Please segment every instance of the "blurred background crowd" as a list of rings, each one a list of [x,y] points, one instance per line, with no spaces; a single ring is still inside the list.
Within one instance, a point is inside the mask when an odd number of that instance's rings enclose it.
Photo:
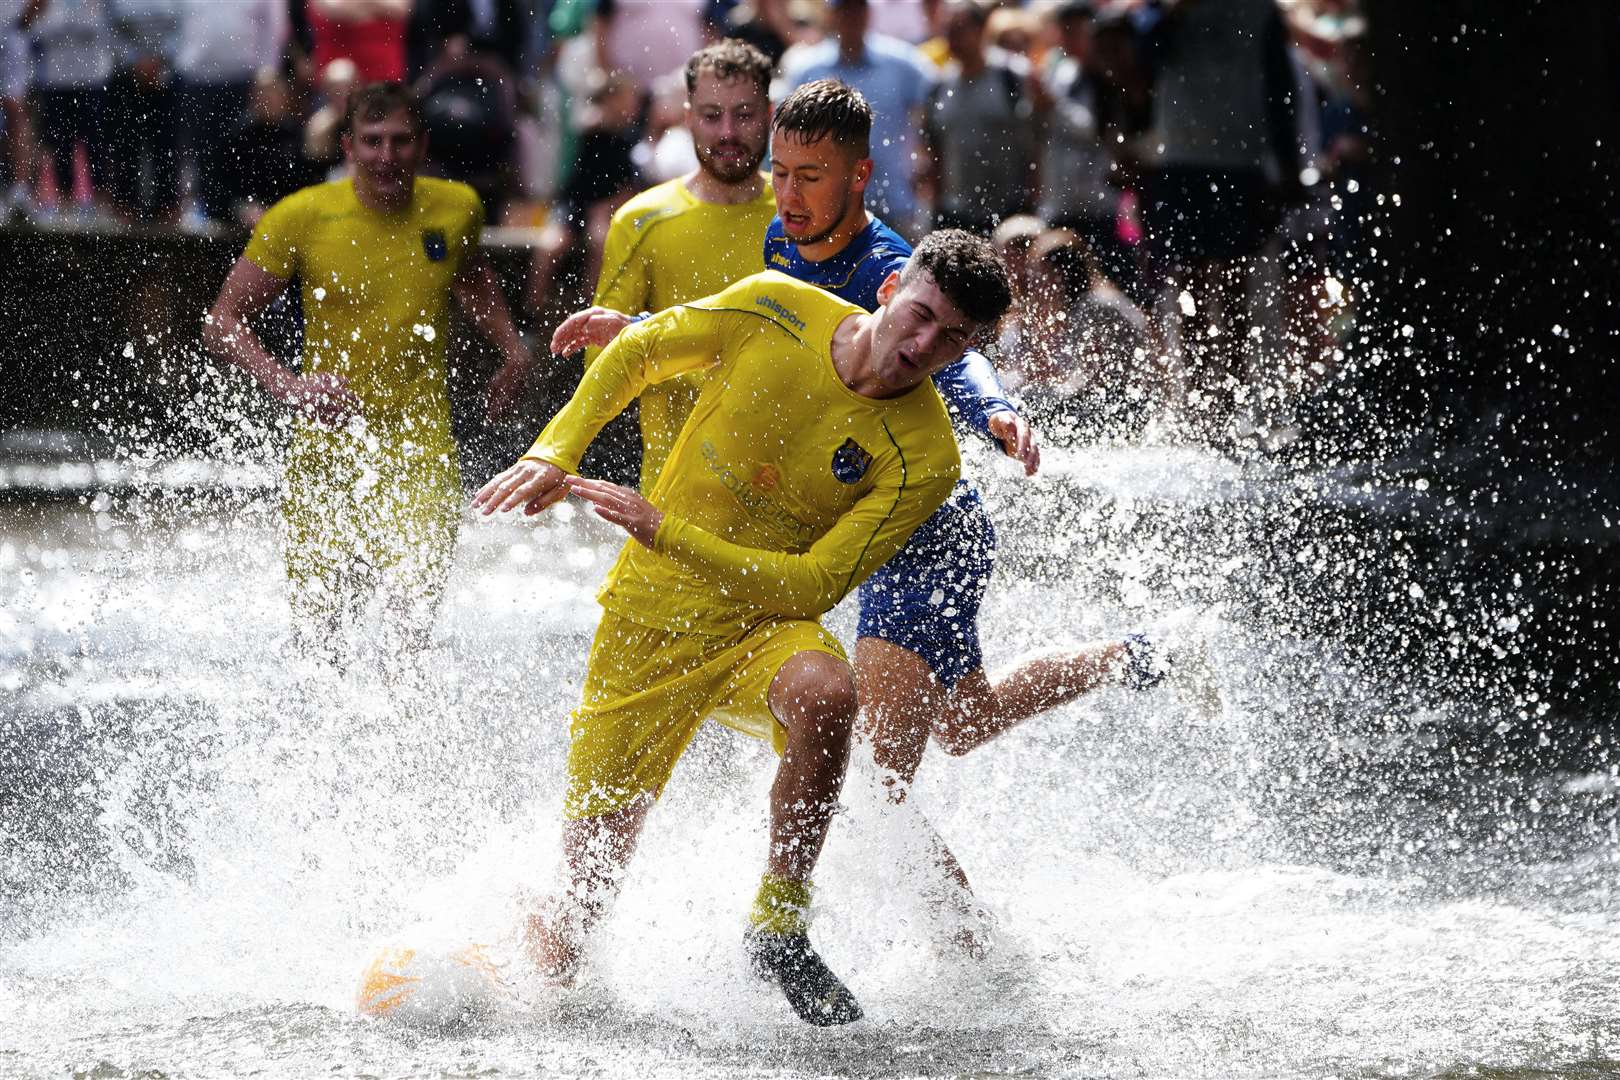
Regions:
[[[536,252],[518,307],[537,330],[590,289],[611,212],[634,192],[697,167],[683,115],[682,65],[694,48],[729,35],[755,44],[777,63],[776,98],[815,78],[838,77],[862,90],[876,111],[869,207],[911,238],[941,224],[992,234],[1014,271],[1023,302],[1003,333],[1002,368],[1040,421],[1132,434],[1166,396],[1203,403],[1225,433],[1261,425],[1259,391],[1268,378],[1301,387],[1327,374],[1352,313],[1374,184],[1362,48],[1365,22],[1356,0],[531,0],[0,0],[0,89],[4,103],[5,214],[15,226],[146,220],[186,231],[249,226],[267,206],[298,188],[342,173],[339,127],[348,90],[361,82],[400,79],[416,85],[425,103],[432,173],[469,182],[483,197],[489,222],[514,229]],[[1250,341],[1264,335],[1279,345],[1257,380]]]

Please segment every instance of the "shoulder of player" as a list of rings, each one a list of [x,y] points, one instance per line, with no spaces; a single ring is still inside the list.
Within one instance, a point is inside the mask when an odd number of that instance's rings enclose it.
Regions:
[[[462,182],[434,177],[418,177],[416,181],[416,198],[431,211],[441,207],[451,207],[458,211],[473,211],[482,212],[482,199],[471,186]]]
[[[273,214],[282,215],[339,208],[345,200],[353,200],[352,185],[346,179],[328,181],[304,187],[286,196],[271,206],[266,212],[266,216]]]
[[[881,235],[869,247],[856,256],[850,270],[850,279],[863,295],[869,293],[875,298],[875,291],[890,274],[903,269],[911,254],[910,246],[895,234],[885,237]]]
[[[286,196],[270,206],[251,230],[251,237],[268,239],[274,237],[294,244],[315,222],[343,215],[353,202],[352,187],[345,181],[330,181],[305,187]]]
[[[847,312],[860,314],[861,309],[816,284],[805,281],[776,269],[767,269],[735,283],[732,289],[756,297],[772,297],[783,303],[789,302],[819,313]]]
[[[774,324],[802,342],[808,334],[819,334],[821,328],[836,324],[850,314],[862,314],[862,309],[817,286],[772,269],[744,277],[699,305],[710,310],[735,312],[756,316]]]
[[[616,231],[627,231],[634,235],[640,235],[658,223],[680,214],[690,207],[691,201],[684,189],[685,179],[678,177],[639,192],[624,203],[613,215],[610,227]]]

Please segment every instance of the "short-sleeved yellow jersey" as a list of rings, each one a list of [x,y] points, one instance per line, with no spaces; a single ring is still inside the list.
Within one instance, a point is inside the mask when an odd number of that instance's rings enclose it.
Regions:
[[[742,204],[714,204],[698,199],[679,177],[637,194],[615,213],[605,243],[601,275],[592,303],[630,315],[659,310],[714,294],[760,269],[765,233],[775,213],[774,195],[768,180],[758,198]],[[694,372],[651,386],[641,395],[640,414],[643,450],[642,491],[650,491],[676,437],[696,401],[703,378]],[[588,353],[588,364],[598,354]]]
[[[305,322],[302,367],[306,373],[341,373],[359,398],[368,424],[423,446],[451,450],[445,351],[451,282],[478,241],[483,223],[482,203],[467,184],[418,177],[409,209],[389,215],[362,206],[349,179],[304,188],[273,206],[256,225],[244,256],[271,275],[300,280]]]
[[[770,614],[812,619],[822,615],[888,559],[946,498],[960,473],[960,461],[947,410],[930,382],[892,399],[871,399],[846,388],[833,365],[830,342],[839,323],[864,311],[816,287],[769,270],[746,278],[715,296],[667,310],[628,329],[607,347],[527,455],[573,471],[595,433],[649,385],[696,370],[707,372],[699,398],[648,498],[665,514],[653,550],[629,541],[611,570],[598,597],[605,607],[628,620],[672,630],[731,635]]]

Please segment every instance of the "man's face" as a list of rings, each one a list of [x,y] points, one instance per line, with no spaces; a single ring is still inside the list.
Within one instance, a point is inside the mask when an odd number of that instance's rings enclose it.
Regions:
[[[829,136],[807,144],[795,133],[779,132],[772,144],[772,181],[778,214],[788,239],[797,245],[812,245],[826,239],[861,209],[872,166],[871,160],[857,157],[855,151],[843,147]]]
[[[407,112],[401,109],[374,119],[357,116],[351,130],[342,137],[343,148],[352,168],[355,185],[368,203],[387,208],[397,208],[409,203],[414,187],[414,180],[426,153],[426,136],[413,127]]]
[[[960,358],[980,328],[950,300],[927,272],[919,272],[902,284],[898,273],[891,275],[879,289],[878,298],[882,307],[873,336],[872,369],[881,383],[897,394],[922,383],[942,368]]]
[[[722,79],[711,71],[700,71],[687,105],[687,121],[701,169],[727,185],[738,183],[757,173],[764,157],[768,141],[770,112],[768,97],[763,89],[746,76]]]

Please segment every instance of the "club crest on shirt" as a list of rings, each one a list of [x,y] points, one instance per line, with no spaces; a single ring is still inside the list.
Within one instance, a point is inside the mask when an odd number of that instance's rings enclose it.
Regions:
[[[448,246],[444,233],[439,230],[425,230],[422,234],[423,249],[428,259],[434,262],[444,261],[448,254]]]
[[[863,478],[874,458],[852,438],[848,438],[833,454],[831,465],[832,472],[835,478],[845,484],[855,484]]]

